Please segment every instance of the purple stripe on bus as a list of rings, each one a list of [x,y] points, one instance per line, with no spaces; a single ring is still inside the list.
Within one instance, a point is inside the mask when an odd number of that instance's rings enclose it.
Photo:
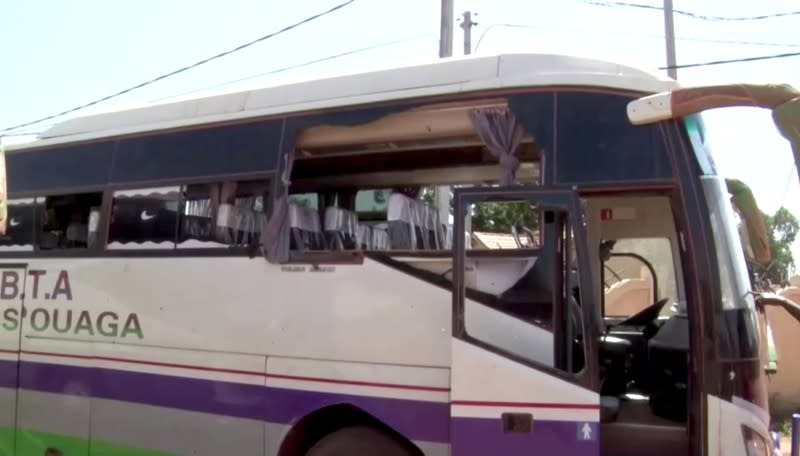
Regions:
[[[18,365],[16,361],[0,360],[0,387],[5,388],[17,388],[17,371]]]
[[[537,454],[568,455],[582,455],[599,454],[599,439],[597,423],[582,423],[571,421],[538,421],[534,416],[530,432],[504,432],[501,419],[453,417],[452,422],[451,447],[453,454],[500,454],[509,456]],[[583,426],[588,426],[588,430],[584,433]]]
[[[397,431],[413,440],[439,442],[449,442],[449,404],[425,401],[383,398],[296,390],[147,373],[23,361],[20,370],[20,386],[25,389],[47,392],[101,398],[251,419],[290,425],[313,411],[327,406],[339,404],[352,404],[383,421]],[[6,365],[0,365],[0,370],[7,370]]]

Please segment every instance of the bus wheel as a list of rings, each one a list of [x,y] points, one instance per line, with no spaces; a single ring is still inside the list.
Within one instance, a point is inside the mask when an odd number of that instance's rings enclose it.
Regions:
[[[374,428],[365,426],[353,426],[336,431],[322,438],[307,451],[306,456],[348,456],[352,455],[377,456],[411,456],[415,454],[393,438]]]

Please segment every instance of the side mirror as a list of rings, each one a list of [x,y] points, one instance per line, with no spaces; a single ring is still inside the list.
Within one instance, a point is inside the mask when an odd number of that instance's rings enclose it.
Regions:
[[[771,327],[765,313],[765,320],[767,344],[767,363],[765,367],[765,372],[769,375],[775,375],[778,371],[778,359],[777,348],[775,344]]]

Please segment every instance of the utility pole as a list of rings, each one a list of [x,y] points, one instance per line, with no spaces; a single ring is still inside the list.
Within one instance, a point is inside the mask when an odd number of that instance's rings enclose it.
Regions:
[[[464,55],[471,55],[471,31],[472,27],[478,25],[477,23],[472,21],[472,15],[471,11],[467,11],[462,14],[463,21],[460,26],[464,31]],[[477,13],[474,15],[477,16]]]
[[[673,5],[672,0],[664,0],[664,13],[665,27],[668,76],[673,79],[677,79],[676,59],[675,40]]]
[[[441,0],[440,38],[439,57],[442,58],[451,57],[453,53],[453,46],[454,4],[454,0]],[[441,224],[448,224],[450,216],[450,197],[451,195],[449,186],[435,186],[435,199]]]
[[[454,0],[441,0],[441,14],[440,37],[439,57],[443,58],[452,56],[453,42],[454,4]]]

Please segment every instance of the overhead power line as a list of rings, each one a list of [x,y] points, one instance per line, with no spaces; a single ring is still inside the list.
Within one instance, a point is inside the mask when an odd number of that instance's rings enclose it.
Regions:
[[[711,43],[756,46],[800,48],[800,43],[782,43],[755,41],[731,40],[708,38],[678,36],[676,39],[680,41],[687,41]],[[585,32],[586,29],[556,27],[552,27],[530,24],[495,23],[488,26],[481,34],[474,50],[477,51],[483,39],[493,27],[514,28],[540,30],[548,30],[560,32],[576,31]],[[664,35],[647,35],[635,33],[610,31],[605,33],[612,35],[620,35],[646,38],[665,39]]]
[[[347,51],[315,59],[296,64],[275,69],[249,76],[244,77],[197,89],[175,95],[163,97],[150,102],[156,102],[179,97],[202,91],[209,90],[241,82],[279,73],[301,68],[315,64],[373,50],[387,47],[405,42],[412,41],[434,35],[431,33],[408,37]]]
[[[353,3],[356,0],[348,0],[322,12],[314,15],[285,27],[277,31],[260,37],[229,50],[204,59],[192,64],[162,75],[115,93],[93,101],[67,110],[32,121],[6,128],[0,131],[0,134],[39,123],[66,115],[95,105],[131,92],[154,83],[195,68],[199,66],[242,50],[253,45],[277,36],[339,10]]]
[[[760,56],[743,58],[713,61],[688,64],[676,65],[669,67],[661,67],[658,69],[664,70],[671,68],[679,69],[726,64],[758,61],[794,57],[800,56],[800,52],[790,52],[792,53],[787,53],[764,56]]]
[[[737,17],[730,17],[707,15],[699,14],[684,10],[673,9],[673,13],[701,20],[710,21],[749,21],[762,20],[783,17],[800,15],[800,11],[793,11],[767,14],[755,16]],[[611,7],[627,7],[654,10],[663,11],[663,7],[653,5],[630,3],[626,2],[612,1],[580,0],[581,2],[598,6]]]

